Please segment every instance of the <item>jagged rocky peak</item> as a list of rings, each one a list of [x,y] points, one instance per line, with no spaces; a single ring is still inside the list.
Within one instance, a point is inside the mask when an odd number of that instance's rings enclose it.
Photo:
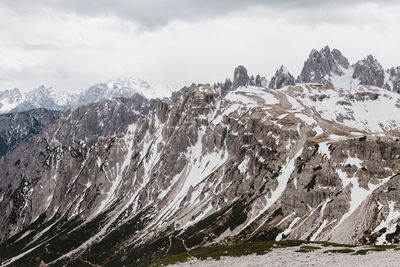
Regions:
[[[286,68],[282,65],[276,72],[274,76],[272,77],[270,82],[269,84],[269,88],[273,89],[277,89],[281,88],[285,86],[291,85],[295,85],[295,80],[294,78]]]
[[[250,84],[250,80],[247,70],[244,66],[240,65],[241,66],[236,67],[234,71],[234,78],[233,82],[232,87],[233,90],[241,86],[246,86]]]
[[[400,93],[400,66],[398,67],[392,67],[392,68],[387,70],[385,76],[385,83],[384,88],[391,91],[398,93]]]
[[[385,78],[385,73],[383,68],[377,60],[371,55],[369,55],[366,59],[360,60],[355,64],[354,65],[354,70],[352,78],[354,79],[358,79],[359,80],[361,85],[371,85],[379,87],[383,87]]]
[[[331,52],[336,62],[343,67],[347,69],[349,66],[350,65],[348,59],[345,57],[343,55],[338,49],[334,48]]]
[[[313,49],[310,53],[309,58],[305,61],[304,66],[297,80],[298,83],[313,83],[332,84],[331,80],[331,76],[340,76],[344,74],[344,69],[347,69],[349,67],[349,63],[346,57],[344,57],[340,51],[336,49],[330,50],[329,46],[325,46],[324,48],[319,51]]]
[[[213,85],[213,88],[217,89],[217,88],[221,90],[221,96],[225,96],[229,91],[234,90],[241,86],[247,86],[266,87],[268,86],[268,82],[266,78],[262,76],[258,75],[254,76],[254,75],[249,76],[247,70],[244,66],[240,65],[240,66],[236,67],[234,71],[234,76],[233,83],[230,78],[225,79],[225,83],[217,83]]]
[[[266,87],[268,86],[268,82],[266,78],[264,77],[259,76],[261,75],[257,75],[255,79],[255,86],[260,87]]]

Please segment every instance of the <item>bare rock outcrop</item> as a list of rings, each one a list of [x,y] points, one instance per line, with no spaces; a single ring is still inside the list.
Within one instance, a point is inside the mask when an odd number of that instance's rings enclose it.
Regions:
[[[387,78],[385,82],[384,88],[391,91],[398,93],[400,93],[400,67],[395,67],[397,68],[392,68],[386,71],[385,76],[387,76]]]
[[[236,67],[234,71],[234,77],[232,86],[232,90],[234,90],[241,86],[246,86],[250,84],[250,79],[246,68],[240,65],[241,66]]]
[[[384,87],[385,72],[384,70],[378,61],[371,55],[370,54],[367,58],[359,61],[354,65],[354,72],[352,76],[353,79],[357,79],[359,80],[361,85],[371,85],[379,87]]]
[[[296,81],[298,83],[311,83],[332,84],[329,76],[336,75],[340,76],[344,74],[343,69],[347,69],[349,66],[348,60],[343,56],[339,50],[335,49],[334,48],[331,52],[330,47],[326,46],[319,51],[313,49],[310,54],[308,59],[305,61],[304,66],[301,72]]]
[[[269,84],[269,88],[273,89],[277,89],[282,88],[282,87],[291,85],[291,86],[295,85],[295,80],[294,78],[288,70],[282,65],[276,72],[274,76],[272,77],[270,82]]]

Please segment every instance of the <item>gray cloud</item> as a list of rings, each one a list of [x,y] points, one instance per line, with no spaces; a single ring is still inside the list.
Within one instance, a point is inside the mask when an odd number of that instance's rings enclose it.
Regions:
[[[224,0],[157,0],[136,1],[128,0],[37,0],[33,1],[17,0],[0,0],[0,11],[0,90],[14,87],[29,89],[45,84],[61,90],[80,91],[97,82],[127,76],[134,76],[145,80],[154,85],[161,83],[181,86],[197,82],[218,82],[232,76],[233,68],[238,65],[245,65],[251,73],[271,77],[282,63],[295,75],[299,73],[305,59],[313,47],[319,49],[327,44],[340,49],[353,63],[371,53],[378,59],[385,68],[399,65],[400,55],[395,53],[400,45],[400,16],[400,3],[393,1],[352,1],[351,6],[343,0],[330,1],[308,0],[263,1],[255,0],[242,1]]]
[[[3,0],[2,4],[19,12],[36,12],[41,9],[52,9],[72,12],[77,14],[89,16],[96,16],[113,15],[128,20],[133,21],[145,28],[153,28],[164,25],[171,21],[180,20],[184,20],[191,21],[203,18],[211,18],[225,15],[231,13],[244,12],[248,9],[254,7],[263,7],[283,13],[293,11],[306,11],[307,15],[299,19],[304,23],[311,23],[327,21],[340,23],[337,17],[330,13],[335,13],[335,9],[350,8],[358,4],[374,3],[383,6],[388,6],[397,2],[394,0],[354,0],[350,2],[346,0],[325,1],[317,0],[248,0],[244,1],[238,0],[156,0],[135,1],[117,0],[113,1],[105,0],[38,0],[34,1],[16,0]],[[296,17],[301,17],[301,12]],[[310,10],[313,14],[309,16]]]

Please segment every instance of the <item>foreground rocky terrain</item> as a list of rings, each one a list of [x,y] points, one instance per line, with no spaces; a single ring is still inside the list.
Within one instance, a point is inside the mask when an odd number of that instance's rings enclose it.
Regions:
[[[396,115],[400,107],[400,94],[372,85],[339,87],[327,82],[290,84],[280,89],[268,89],[260,76],[251,79],[243,66],[235,69],[233,81],[215,85],[193,85],[178,92],[170,100],[149,100],[141,95],[81,106],[74,111],[64,112],[58,120],[0,159],[0,169],[2,200],[0,204],[0,256],[4,265],[16,266],[41,264],[74,266],[79,265],[145,265],[160,257],[214,244],[231,244],[256,241],[293,239],[336,242],[350,244],[380,244],[399,243],[400,193],[400,118]],[[333,51],[335,61],[347,66],[345,60]],[[284,85],[283,79],[276,79],[274,85]],[[282,67],[278,72],[290,77]]]
[[[274,266],[278,267],[283,266],[287,267],[294,266],[338,266],[345,267],[349,266],[358,267],[370,267],[380,266],[393,267],[397,266],[400,259],[400,254],[398,250],[371,251],[364,255],[356,255],[357,251],[364,251],[364,248],[354,249],[339,247],[334,248],[330,247],[324,248],[317,245],[315,246],[304,246],[289,248],[274,249],[269,253],[262,255],[252,255],[237,257],[222,257],[218,260],[211,259],[205,260],[192,259],[187,262],[167,265],[171,267],[181,267],[185,266],[200,267],[230,266],[235,267],[253,267]],[[302,247],[310,247],[314,248],[306,252]]]

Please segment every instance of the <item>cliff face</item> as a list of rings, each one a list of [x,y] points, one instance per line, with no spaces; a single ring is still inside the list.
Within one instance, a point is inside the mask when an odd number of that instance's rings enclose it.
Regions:
[[[22,143],[27,142],[28,139],[37,134],[44,128],[55,122],[60,116],[62,112],[56,111],[52,111],[44,109],[37,109],[19,113],[6,114],[0,115],[0,157],[4,156],[4,155],[13,150],[17,147]]]
[[[250,86],[240,86],[223,97],[219,91],[208,86],[192,87],[182,93],[173,103],[140,101],[133,99],[123,99],[85,106],[71,113],[66,113],[53,125],[0,160],[0,176],[12,180],[11,186],[4,188],[0,211],[1,239],[0,255],[11,264],[31,264],[37,261],[55,264],[141,265],[154,258],[214,243],[226,243],[247,241],[292,239],[325,240],[346,243],[395,243],[399,241],[399,229],[397,222],[400,215],[399,199],[400,147],[399,120],[392,111],[400,108],[400,95],[382,89],[366,86],[351,90],[337,89],[327,85],[303,85],[274,90]],[[387,106],[377,112],[376,106]]]

